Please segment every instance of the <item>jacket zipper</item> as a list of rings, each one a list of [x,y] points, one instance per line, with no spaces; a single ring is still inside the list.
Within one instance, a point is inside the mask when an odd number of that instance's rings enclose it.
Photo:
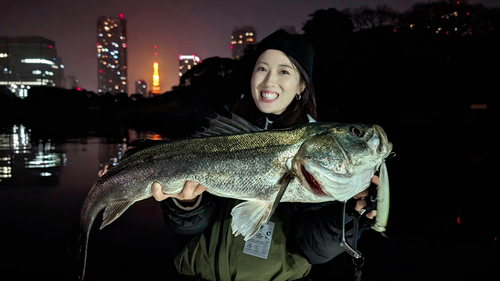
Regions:
[[[222,242],[224,231],[225,212],[227,204],[227,200],[223,200],[223,206],[221,214],[221,221],[218,240],[216,248],[214,265],[214,269],[216,280],[216,281],[220,281],[219,262],[220,250]]]

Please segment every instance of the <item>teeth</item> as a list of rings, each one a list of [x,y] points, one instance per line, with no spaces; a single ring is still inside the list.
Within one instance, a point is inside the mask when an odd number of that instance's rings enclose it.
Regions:
[[[262,97],[263,97],[268,100],[273,100],[278,98],[278,94],[276,93],[263,93],[261,92]]]

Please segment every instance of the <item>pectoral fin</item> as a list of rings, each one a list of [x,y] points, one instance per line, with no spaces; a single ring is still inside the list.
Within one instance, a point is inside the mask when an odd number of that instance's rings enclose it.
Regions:
[[[132,201],[124,200],[121,200],[117,201],[113,201],[111,202],[107,205],[103,215],[103,221],[100,227],[100,229],[102,229],[106,226],[110,224],[115,220],[121,216],[134,202]]]
[[[267,222],[271,214],[273,208],[273,202],[265,201],[248,201],[241,203],[234,207],[231,212],[232,218],[232,233],[234,234],[238,232],[244,236],[245,241],[249,240],[252,236],[256,234],[257,232],[265,222]]]

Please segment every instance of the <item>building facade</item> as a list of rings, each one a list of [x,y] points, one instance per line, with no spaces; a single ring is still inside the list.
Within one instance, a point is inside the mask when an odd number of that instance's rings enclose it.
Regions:
[[[97,22],[97,44],[98,70],[98,94],[110,93],[114,94],[123,93],[127,93],[128,84],[127,67],[127,52],[126,21],[121,13],[119,18],[104,17],[100,17]]]
[[[41,37],[31,36],[29,37],[0,37],[0,86],[5,86],[19,97],[22,98],[26,97],[30,87],[36,86],[61,87],[64,74],[64,66],[61,59],[57,55],[57,49],[54,41]]]
[[[79,87],[79,82],[76,76],[66,76],[62,79],[62,83],[61,88],[71,90],[80,88]]]
[[[148,97],[147,86],[147,85],[146,81],[141,79],[135,82],[135,92],[136,94],[140,94],[145,97]]]
[[[231,38],[231,43],[232,59],[240,59],[243,55],[246,47],[251,44],[257,44],[257,40],[256,31],[254,27],[250,26],[245,26],[241,27],[234,27]]]
[[[179,55],[179,77],[181,77],[189,70],[193,67],[201,63],[201,61],[199,57],[193,54],[191,55]]]

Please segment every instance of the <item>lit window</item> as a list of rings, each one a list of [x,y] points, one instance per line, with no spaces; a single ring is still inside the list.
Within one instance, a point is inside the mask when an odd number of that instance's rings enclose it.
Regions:
[[[253,38],[247,38],[246,41],[249,42],[253,42]]]
[[[117,85],[115,85],[115,89],[117,89],[118,91],[119,87],[118,85]]]
[[[52,61],[44,59],[22,59],[21,62],[24,63],[28,63],[43,64],[54,65],[54,63]]]
[[[179,69],[183,69],[183,66],[179,66]]]
[[[242,40],[240,40],[239,39],[238,44],[242,44]]]
[[[191,65],[189,65],[187,67],[189,71],[191,69]]]
[[[8,54],[6,53],[0,53],[0,58],[4,58],[8,57]]]
[[[243,38],[243,35],[239,35],[239,38]]]
[[[182,76],[182,74],[183,73],[179,72],[179,76]]]
[[[107,31],[109,31],[110,28],[107,26],[106,26],[103,28]]]

